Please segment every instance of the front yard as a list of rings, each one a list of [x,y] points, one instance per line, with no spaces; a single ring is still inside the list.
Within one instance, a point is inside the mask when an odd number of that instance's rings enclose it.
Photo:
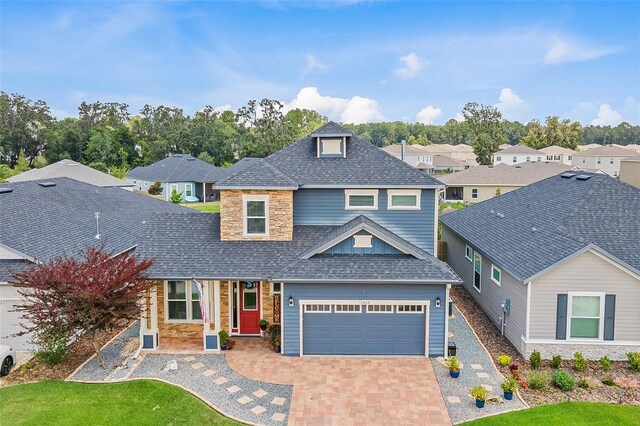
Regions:
[[[206,213],[220,213],[220,202],[210,202],[208,203],[190,203],[180,204],[185,207],[186,207]]]
[[[38,424],[57,425],[88,425],[92,424],[111,425],[153,425],[186,424],[239,425],[241,424],[223,416],[192,395],[177,387],[155,381],[142,380],[108,384],[87,384],[57,381],[47,381],[0,388],[0,417],[5,425],[34,425]]]

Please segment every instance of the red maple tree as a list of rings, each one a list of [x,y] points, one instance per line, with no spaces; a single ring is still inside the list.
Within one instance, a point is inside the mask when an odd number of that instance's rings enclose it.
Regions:
[[[24,299],[24,303],[16,306],[16,310],[23,312],[22,318],[28,322],[25,332],[35,332],[41,335],[54,335],[62,333],[68,336],[75,334],[86,335],[92,341],[95,352],[102,367],[107,368],[97,340],[97,333],[101,331],[111,331],[124,321],[139,319],[142,311],[141,296],[155,284],[147,278],[145,271],[153,264],[153,260],[138,260],[136,256],[129,252],[115,256],[98,248],[90,247],[79,257],[60,257],[46,263],[35,264],[27,271],[12,273],[14,285],[18,288],[18,292]]]

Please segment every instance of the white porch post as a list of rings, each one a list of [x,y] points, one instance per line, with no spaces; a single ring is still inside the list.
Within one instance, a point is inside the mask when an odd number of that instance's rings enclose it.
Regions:
[[[151,288],[147,296],[149,297],[149,304],[147,308],[146,295],[144,299],[143,312],[141,317],[140,336],[142,348],[148,350],[154,350],[158,348],[159,344],[159,340],[157,302],[157,292],[156,288]]]
[[[208,347],[207,339],[217,334],[211,330],[211,320],[212,322],[211,313],[211,292],[210,287],[212,283],[211,281],[202,281],[202,297],[205,302],[206,306],[205,310],[207,319],[203,324],[203,349],[206,351],[218,351],[219,347],[213,348],[215,347]],[[217,282],[213,281],[214,289],[214,295]],[[211,346],[213,346],[213,342],[209,342]],[[216,308],[216,315],[218,311]]]
[[[222,285],[220,281],[214,281],[214,309],[215,319],[214,324],[216,333],[221,330],[221,317],[220,313],[221,309],[220,298],[220,293],[221,289],[220,286]]]

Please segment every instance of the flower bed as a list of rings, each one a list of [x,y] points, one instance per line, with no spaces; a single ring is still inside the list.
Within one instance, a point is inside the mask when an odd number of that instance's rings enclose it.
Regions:
[[[611,361],[611,367],[609,371],[604,371],[599,361],[589,361],[582,372],[574,370],[574,359],[563,359],[558,369],[552,369],[550,360],[542,360],[540,370],[531,370],[529,360],[519,354],[509,340],[500,334],[499,330],[488,317],[468,292],[461,286],[454,286],[451,290],[451,297],[458,308],[464,315],[482,343],[486,347],[498,369],[507,379],[512,377],[510,365],[517,365],[520,379],[526,380],[531,371],[548,374],[549,383],[541,389],[520,388],[519,393],[529,405],[538,405],[570,401],[602,402],[640,405],[640,373],[634,372],[629,368],[629,363],[625,361]],[[572,375],[575,380],[575,389],[565,392],[555,387],[551,382],[552,374],[560,369]],[[511,364],[502,366],[498,361],[499,355],[506,355],[511,357]],[[603,379],[613,385],[603,384]]]

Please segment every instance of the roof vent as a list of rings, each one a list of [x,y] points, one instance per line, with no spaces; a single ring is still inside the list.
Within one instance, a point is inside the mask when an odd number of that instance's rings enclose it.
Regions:
[[[515,165],[515,168],[521,168],[521,166],[519,165]]]
[[[195,158],[194,157],[191,157],[187,158],[187,161],[195,161]]]
[[[100,229],[100,214],[101,213],[97,212],[94,214],[96,221],[96,232],[95,239],[99,239],[101,238]]]
[[[497,213],[496,215],[500,218],[504,218],[504,214],[502,213]]]
[[[577,175],[575,174],[577,173],[562,173],[561,176],[563,178],[569,179],[570,178]]]
[[[536,227],[532,227],[531,230],[532,232],[536,232],[538,229]]]
[[[45,182],[39,182],[39,185],[43,187],[52,187],[56,186],[56,183],[54,182],[47,181]]]
[[[9,187],[0,187],[0,194],[5,193],[9,193],[13,192],[13,188]]]
[[[184,155],[181,154],[174,154],[174,157],[180,158]]]
[[[581,174],[577,176],[576,175],[576,180],[579,180],[584,181],[588,180],[593,176],[585,174]]]

